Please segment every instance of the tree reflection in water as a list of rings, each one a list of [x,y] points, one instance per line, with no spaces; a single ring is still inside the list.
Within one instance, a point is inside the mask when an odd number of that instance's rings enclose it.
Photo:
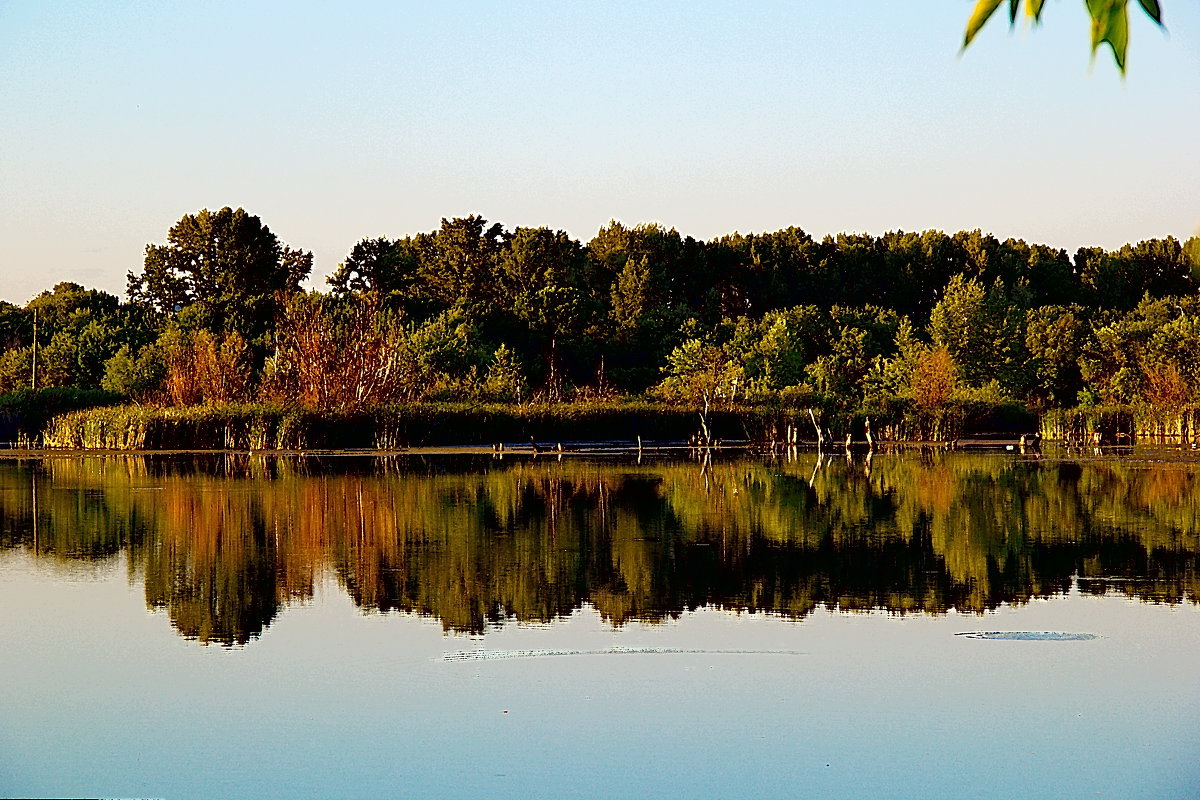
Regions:
[[[662,620],[701,606],[801,618],[818,608],[899,613],[977,612],[1070,591],[1120,592],[1147,602],[1200,602],[1197,465],[1140,460],[1036,461],[992,454],[914,453],[879,455],[868,463],[801,455],[796,461],[729,460],[704,469],[692,462],[630,463],[584,459],[495,461],[477,457],[309,458],[251,456],[62,458],[0,461],[0,546],[27,548],[49,559],[109,559],[124,551],[151,607],[166,609],[180,634],[232,646],[257,637],[288,602],[312,596],[316,584],[332,574],[362,609],[410,612],[438,618],[447,630],[477,633],[503,620],[551,621],[590,603],[611,623]]]

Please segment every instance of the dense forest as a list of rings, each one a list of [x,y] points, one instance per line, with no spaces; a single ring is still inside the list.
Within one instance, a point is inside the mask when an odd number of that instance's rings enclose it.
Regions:
[[[148,244],[141,270],[128,274],[128,299],[62,282],[22,306],[0,302],[0,393],[59,386],[152,407],[212,407],[252,403],[333,413],[422,402],[601,403],[633,397],[691,406],[817,409],[828,415],[933,416],[969,406],[1015,404],[1040,414],[1056,409],[1139,408],[1187,422],[1200,394],[1200,240],[1154,239],[1108,251],[1094,246],[1068,252],[979,232],[848,234],[816,239],[798,228],[700,241],[652,223],[630,227],[612,221],[585,243],[548,228],[506,228],[477,216],[442,220],[439,229],[401,238],[367,238],[355,244],[321,291],[304,291],[313,255],[282,243],[261,220],[240,208],[187,214],[168,231],[165,244]]]

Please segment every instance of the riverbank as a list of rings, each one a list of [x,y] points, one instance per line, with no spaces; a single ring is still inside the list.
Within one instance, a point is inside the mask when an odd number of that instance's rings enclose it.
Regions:
[[[1016,404],[959,403],[935,410],[898,403],[888,408],[852,411],[741,404],[712,409],[636,398],[545,404],[461,403],[420,403],[335,412],[268,404],[237,404],[181,407],[117,404],[115,395],[52,390],[0,397],[0,446],[25,450],[186,451],[206,450],[355,451],[385,452],[421,448],[460,448],[555,449],[562,443],[610,443],[617,448],[636,447],[639,441],[657,446],[743,442],[757,446],[793,444],[842,448],[848,436],[853,442],[899,443],[987,441],[991,445],[1018,442],[1023,434],[1079,445],[1130,445],[1136,442],[1186,446],[1196,443],[1200,424],[1200,408],[1166,411],[1147,407],[1109,406],[1049,410],[1039,415]]]
[[[994,434],[1013,439],[1036,430],[1037,419],[1019,406],[960,405],[934,411],[900,407],[871,413],[742,404],[713,409],[635,399],[528,405],[489,403],[433,403],[387,406],[355,411],[333,412],[263,404],[178,407],[139,405],[106,405],[51,414],[40,426],[31,425],[9,441],[21,446],[76,450],[359,450],[384,451],[431,447],[491,447],[499,445],[553,449],[566,442],[611,442],[636,447],[636,443],[749,442],[758,444],[817,443],[817,423],[826,445],[854,441],[951,441],[967,435]],[[20,420],[7,427],[20,430]]]

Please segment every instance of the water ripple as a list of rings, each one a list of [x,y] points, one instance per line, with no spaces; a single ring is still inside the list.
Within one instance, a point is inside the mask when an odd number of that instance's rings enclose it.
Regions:
[[[789,650],[740,650],[692,649],[657,647],[615,647],[595,650],[567,649],[490,650],[464,651],[443,654],[441,661],[502,660],[507,659],[552,657],[561,656],[622,655],[637,654],[693,654],[716,655],[787,655],[791,656],[806,655],[802,652]]]
[[[973,639],[1007,640],[1026,641],[1082,641],[1101,638],[1098,634],[1076,632],[1024,631],[972,631],[956,633],[955,635]]]

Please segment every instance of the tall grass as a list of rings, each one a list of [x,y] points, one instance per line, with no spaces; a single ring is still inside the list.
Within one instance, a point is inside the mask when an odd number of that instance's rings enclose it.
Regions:
[[[345,448],[392,449],[415,446],[527,442],[531,436],[540,443],[582,440],[686,439],[699,427],[699,416],[694,410],[640,402],[614,404],[565,404],[534,406],[494,404],[438,403],[391,406],[356,412],[318,412],[292,407],[265,405],[239,405],[176,407],[122,406],[74,411],[54,417],[44,435],[46,447],[77,449],[302,449]],[[710,414],[710,423],[729,438],[748,438],[749,428],[735,411]]]
[[[35,390],[21,390],[0,396],[0,441],[21,446],[36,446],[40,441],[46,427],[54,417],[77,410],[114,404],[123,401],[123,396],[100,390],[90,390],[71,388],[54,387]]]
[[[445,402],[387,406],[356,412],[318,412],[297,407],[263,404],[179,407],[115,406],[76,410],[53,416],[44,433],[47,448],[124,450],[169,449],[203,450],[214,449],[394,449],[421,446],[527,443],[532,436],[541,445],[581,441],[676,441],[689,439],[700,429],[700,408],[639,400],[531,405]],[[934,414],[903,406],[866,412],[823,412],[823,422],[835,436],[861,438],[868,415],[878,439],[949,439],[979,426],[1001,422],[1016,412],[1002,407],[969,408],[961,404]],[[804,408],[744,406],[710,411],[706,422],[713,437],[725,440],[781,441],[788,424],[797,428],[801,440],[811,441],[816,437]],[[1013,425],[1025,431],[1033,428],[1026,411]]]
[[[1041,429],[1042,437],[1090,443],[1097,432],[1104,444],[1131,444],[1138,441],[1166,444],[1182,444],[1200,442],[1200,406],[1190,405],[1173,409],[1164,409],[1143,404],[1139,405],[1104,405],[1052,410],[1043,415]]]

